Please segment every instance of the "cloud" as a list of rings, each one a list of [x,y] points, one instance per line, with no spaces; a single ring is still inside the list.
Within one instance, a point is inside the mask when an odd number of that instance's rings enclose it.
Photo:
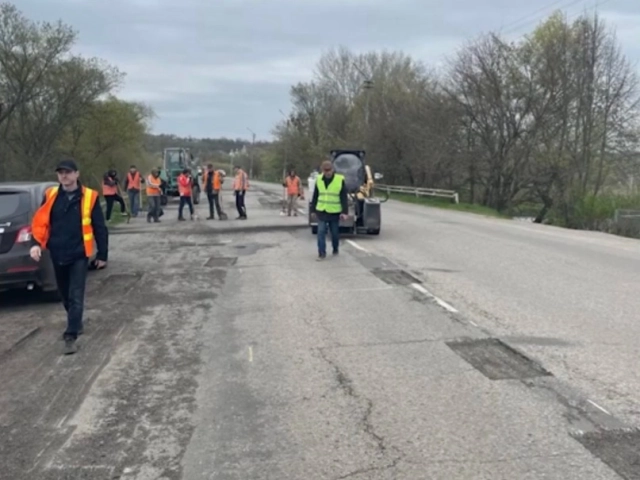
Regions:
[[[401,50],[428,64],[438,66],[468,39],[490,30],[504,29],[516,37],[529,31],[556,8],[571,5],[570,15],[593,6],[590,0],[575,5],[575,0],[562,0],[550,6],[533,6],[531,0],[451,0],[444,2],[428,2],[421,0],[223,0],[111,0],[107,2],[72,0],[20,0],[19,8],[31,19],[53,21],[61,18],[80,32],[76,51],[85,55],[103,58],[127,73],[125,86],[119,94],[125,98],[149,103],[160,117],[155,121],[154,131],[196,136],[250,136],[247,127],[267,139],[274,124],[282,118],[279,109],[288,110],[290,85],[309,79],[322,52],[343,44],[358,53],[374,49]],[[618,0],[603,11],[606,21],[618,25],[618,37],[630,59],[640,59],[640,53],[636,47],[640,10],[637,0]]]

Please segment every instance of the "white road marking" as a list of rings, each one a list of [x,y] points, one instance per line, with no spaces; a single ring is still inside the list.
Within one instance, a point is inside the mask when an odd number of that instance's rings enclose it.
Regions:
[[[434,300],[435,302],[446,310],[452,313],[457,313],[458,311],[452,306],[443,300],[434,295],[421,285],[417,283],[412,283],[411,286],[413,288]]]
[[[362,292],[379,291],[393,290],[395,287],[391,286],[387,286],[385,287],[371,287],[348,289],[335,289],[323,290],[323,292]]]
[[[367,250],[358,244],[354,241],[348,239],[345,241],[355,248],[364,252],[367,252]]]
[[[249,348],[249,362],[253,362],[253,353],[252,346],[247,347]]]
[[[593,401],[589,399],[587,401],[595,407],[602,411],[603,412],[608,415],[610,415],[610,412],[609,412],[605,409]]]
[[[474,322],[470,320],[469,319],[469,323],[474,326],[477,327],[479,327],[478,324],[477,324]]]

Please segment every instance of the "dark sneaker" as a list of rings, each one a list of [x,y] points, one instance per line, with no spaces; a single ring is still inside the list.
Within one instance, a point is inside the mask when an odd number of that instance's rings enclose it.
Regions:
[[[335,249],[336,250],[333,250],[332,254],[335,256],[339,254],[339,250]]]
[[[326,254],[319,254],[316,260],[317,261],[321,261],[326,259]]]
[[[64,349],[63,351],[64,355],[68,355],[75,354],[78,350],[77,344],[75,339],[67,338],[65,341]]]
[[[180,218],[179,216],[178,221],[186,221],[185,218],[181,217]]]

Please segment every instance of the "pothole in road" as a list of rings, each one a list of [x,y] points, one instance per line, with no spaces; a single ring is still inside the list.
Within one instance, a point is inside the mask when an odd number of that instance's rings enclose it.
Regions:
[[[446,342],[447,346],[472,366],[488,378],[492,380],[521,379],[553,375],[535,362],[499,340],[494,338],[484,338],[486,339],[460,340]]]
[[[590,452],[610,467],[624,479],[633,480],[640,480],[640,432],[636,429],[628,430],[604,431],[593,431],[580,434],[575,434],[572,436]]]
[[[371,270],[374,275],[381,280],[388,284],[393,285],[398,285],[407,286],[416,283],[422,283],[420,280],[413,276],[409,273],[403,270],[393,269],[380,269],[376,268]]]
[[[234,266],[237,262],[237,257],[210,257],[204,265],[204,266],[209,267],[229,267]]]

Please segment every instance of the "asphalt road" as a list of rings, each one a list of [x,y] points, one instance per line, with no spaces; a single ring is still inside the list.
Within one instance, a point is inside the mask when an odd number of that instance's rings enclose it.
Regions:
[[[90,275],[86,329],[77,355],[61,357],[62,308],[13,297],[0,300],[0,385],[0,479],[262,480],[307,479],[601,479],[640,478],[631,409],[638,384],[631,356],[635,340],[630,291],[637,254],[632,241],[501,221],[389,202],[385,206],[381,236],[343,238],[340,256],[317,264],[314,239],[304,217],[280,217],[277,186],[257,184],[247,198],[249,220],[236,222],[227,195],[228,222],[206,221],[204,205],[197,207],[201,221],[177,223],[175,206],[167,208],[162,224],[147,224],[142,217],[112,230],[109,269]],[[607,387],[628,395],[609,400]]]

